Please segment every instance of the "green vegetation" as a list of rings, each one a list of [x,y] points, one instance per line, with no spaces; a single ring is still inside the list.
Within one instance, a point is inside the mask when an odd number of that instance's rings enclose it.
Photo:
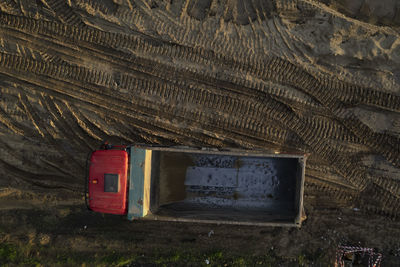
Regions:
[[[279,262],[279,259],[272,255],[258,256],[246,255],[230,255],[223,251],[208,251],[203,253],[199,253],[182,249],[167,251],[156,250],[145,253],[137,251],[131,252],[102,251],[93,253],[89,252],[75,252],[66,249],[62,251],[48,246],[17,245],[9,243],[0,243],[0,266],[55,266],[115,266],[119,267],[128,266],[133,263],[140,264],[155,264],[158,266],[184,266],[188,265],[205,266],[274,266],[274,263]]]
[[[10,244],[0,244],[0,262],[15,261],[17,257],[17,251],[16,247]]]
[[[231,266],[275,266],[282,262],[289,260],[296,266],[307,266],[316,259],[323,260],[319,252],[313,253],[319,255],[310,255],[303,253],[292,259],[284,259],[274,254],[273,251],[269,251],[264,255],[259,256],[249,255],[235,255],[231,254],[227,251],[217,250],[211,250],[202,252],[190,250],[182,247],[168,251],[157,249],[150,251],[126,251],[104,250],[92,252],[72,251],[66,248],[63,250],[57,249],[50,246],[30,245],[17,245],[9,243],[0,243],[0,266],[33,266],[37,267],[42,266],[114,266],[119,267],[128,266],[136,264],[141,265],[152,264],[158,266]]]
[[[304,254],[300,254],[302,255],[299,255],[297,260],[298,260],[299,267],[300,266],[306,266],[306,262],[307,262],[306,258]]]
[[[160,266],[183,266],[187,265],[214,266],[254,266],[258,265],[263,266],[275,266],[272,264],[277,262],[281,259],[275,257],[271,255],[260,256],[244,255],[231,255],[226,252],[220,251],[209,251],[204,253],[200,253],[185,251],[178,250],[168,253],[168,255],[159,252],[137,262],[140,263],[154,263]]]
[[[0,266],[11,264],[15,265],[34,266],[41,266],[40,262],[38,258],[33,256],[32,252],[31,247],[30,245],[26,245],[21,247],[13,244],[5,243],[0,243]],[[39,255],[39,251],[38,250],[37,255]]]

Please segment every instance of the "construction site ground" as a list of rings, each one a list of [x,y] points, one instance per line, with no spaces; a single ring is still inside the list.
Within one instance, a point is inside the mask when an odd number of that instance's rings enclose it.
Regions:
[[[95,0],[5,0],[0,2],[0,265],[74,266],[78,265],[129,266],[155,265],[276,266],[333,266],[338,246],[372,248],[383,256],[382,266],[399,266],[400,247],[400,3],[392,0],[373,1],[369,0],[336,1],[328,0],[173,0],[169,1]],[[304,194],[306,219],[301,228],[254,227],[145,221],[128,222],[124,217],[91,213],[85,208],[84,195],[87,156],[105,141],[118,145],[140,143],[161,145],[224,148],[263,149],[280,153],[304,153],[309,155],[306,166]]]

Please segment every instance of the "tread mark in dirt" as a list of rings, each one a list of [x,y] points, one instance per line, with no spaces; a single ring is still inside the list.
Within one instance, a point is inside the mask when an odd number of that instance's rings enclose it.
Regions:
[[[323,139],[317,140],[318,134],[318,128],[316,134],[314,128],[311,135],[311,129],[304,124],[304,121],[291,115],[289,110],[283,105],[267,97],[264,101],[264,111],[258,112],[258,114],[264,114],[275,120],[281,120],[291,129],[301,136],[300,137],[318,153],[327,158],[332,160],[332,164],[336,166],[338,162],[343,163],[347,162],[345,158],[336,153],[328,146],[323,142]],[[44,65],[42,63],[14,56],[6,55],[3,54],[4,59],[3,63],[8,61],[18,69],[35,72],[39,74],[41,70],[46,72],[46,68],[51,72],[52,76],[61,76],[60,78],[64,79],[66,78],[64,73],[59,73],[62,71],[56,66],[52,66],[52,64],[48,63]],[[352,165],[347,164],[343,170],[343,165],[339,165],[340,167],[337,171],[347,178],[356,186],[361,188],[365,186],[366,181],[365,177],[359,177],[363,175],[355,171]],[[239,102],[232,100],[228,106],[228,112],[233,112],[233,106]],[[95,82],[96,75],[92,75],[90,81]],[[126,109],[131,109],[131,106],[125,106]],[[321,154],[321,153],[329,150],[329,153]],[[102,96],[95,93],[98,97],[102,98]],[[205,116],[202,112],[199,116]],[[311,136],[314,138],[304,139]],[[67,78],[72,78],[69,74]],[[234,125],[238,126],[237,121]],[[66,72],[72,74],[69,70]],[[104,90],[100,90],[102,93]],[[200,119],[199,121],[205,121]]]
[[[377,134],[353,117],[343,119],[339,103],[352,105],[363,104],[397,112],[400,104],[398,96],[329,79],[322,78],[315,74],[311,75],[301,68],[285,60],[279,58],[243,59],[242,55],[232,58],[198,48],[191,48],[171,43],[159,42],[139,36],[102,32],[96,29],[75,27],[52,22],[40,21],[2,14],[0,20],[3,26],[29,32],[39,38],[46,38],[56,35],[64,38],[71,43],[77,42],[86,56],[98,55],[98,61],[108,61],[120,70],[126,65],[128,70],[147,77],[138,83],[130,81],[131,77],[122,77],[127,89],[132,93],[133,100],[126,100],[124,95],[117,92],[111,94],[107,88],[112,84],[113,76],[104,72],[88,70],[84,68],[65,64],[58,66],[31,60],[27,60],[3,54],[0,62],[6,75],[17,75],[13,70],[36,73],[38,77],[21,77],[17,78],[43,87],[58,94],[59,99],[70,97],[76,98],[93,107],[126,117],[125,122],[145,133],[158,132],[162,138],[171,139],[175,141],[192,139],[198,142],[222,147],[223,139],[231,139],[241,145],[265,146],[267,144],[283,145],[289,137],[293,143],[299,142],[302,150],[309,149],[332,164],[333,169],[361,191],[371,184],[365,170],[359,170],[354,162],[336,148],[325,142],[326,138],[340,139],[348,142],[364,144],[376,150],[395,165],[399,166],[399,152],[393,149],[393,145],[399,144],[398,138],[387,134]],[[175,67],[149,59],[132,56],[114,49],[118,47],[123,47],[149,55],[173,56],[178,59],[227,68],[233,71],[249,74],[266,81],[271,81],[292,87],[310,96],[314,101],[329,110],[328,116],[333,119],[318,120],[292,112],[292,106],[273,98],[257,89],[254,83],[234,76],[225,76],[204,72],[191,68],[177,72]],[[222,118],[220,114],[207,114],[199,110],[202,106],[237,115],[236,118]],[[160,103],[154,104],[155,97],[162,98],[169,103],[191,103],[199,106],[188,108]],[[175,121],[196,125],[203,131],[190,131],[174,126]],[[56,10],[61,5],[61,1],[51,1]],[[121,110],[117,111],[111,107],[113,103],[121,105]],[[189,91],[183,87],[190,83],[196,85]],[[84,142],[85,137],[76,137],[78,142]],[[390,184],[382,184],[385,190],[389,189]],[[44,82],[51,80],[52,84],[45,86]],[[66,124],[78,124],[67,119]],[[216,133],[221,137],[217,138],[210,137]],[[155,77],[159,84],[151,82]],[[165,120],[153,120],[156,116]],[[110,104],[104,104],[103,100],[108,100]],[[207,90],[199,90],[205,85]],[[53,79],[44,79],[46,75]]]

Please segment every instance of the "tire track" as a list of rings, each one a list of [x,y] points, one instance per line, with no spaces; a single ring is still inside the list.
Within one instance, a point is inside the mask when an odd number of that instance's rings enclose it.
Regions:
[[[390,162],[396,166],[400,168],[400,152],[399,147],[400,139],[396,138],[392,136],[388,136],[387,134],[381,134],[373,132],[369,127],[364,124],[357,118],[352,114],[350,118],[349,116],[344,123],[349,129],[360,137],[367,141],[369,146],[379,153],[379,154],[383,156]]]
[[[81,68],[83,70],[78,70],[74,67],[74,71],[68,70],[66,65],[63,69],[68,75],[64,73],[59,74],[65,78],[72,79],[71,73],[77,73],[76,76],[78,76],[77,80],[81,79],[82,77],[81,73],[85,73],[84,78],[91,83],[96,83],[96,76],[98,79],[98,74],[91,75],[86,71]],[[13,59],[9,59],[6,57],[4,61],[6,62],[9,61],[12,66],[16,67],[20,64],[27,66],[27,71],[35,72],[39,74],[38,70],[42,70],[46,67],[40,63],[31,63],[33,62],[20,63],[21,58],[15,59],[16,63],[13,62]],[[231,100],[226,97],[224,100],[217,101],[220,103],[229,103],[227,106],[226,112],[232,112],[234,106],[237,107],[240,101],[236,100]],[[248,125],[248,128],[262,130],[261,124],[256,125],[252,124],[248,117],[246,122],[231,122],[237,125]],[[150,88],[155,96],[154,88],[160,88],[160,85],[148,84],[144,86],[143,81],[133,85],[131,84],[132,87]],[[210,99],[214,99],[216,97],[208,95],[203,91],[201,93],[203,97],[201,102],[196,103],[200,105],[203,103],[211,103]],[[177,88],[172,88],[174,91],[174,99],[167,99],[178,102],[183,100],[180,94],[177,90]],[[250,106],[239,108],[239,112],[242,112],[244,110],[249,110],[253,111],[252,117],[258,117],[257,112],[251,109]],[[61,70],[55,66],[54,67],[55,71],[49,70],[47,75],[53,77],[57,76],[56,72]],[[153,109],[157,109],[158,104],[156,105],[150,101],[147,102],[152,105],[153,105]],[[107,95],[107,93],[102,89],[99,93],[102,95]],[[172,89],[170,88],[166,88],[163,94],[167,94],[165,92]],[[124,96],[117,99],[119,100],[123,100]],[[271,131],[268,133],[276,133],[276,131]],[[201,96],[197,96],[197,99],[201,99]],[[200,118],[195,120],[198,121],[202,119]],[[163,93],[159,92],[157,93],[160,95]],[[285,142],[287,138],[283,137]],[[293,141],[299,142],[298,139]],[[185,112],[181,115],[184,116]],[[95,95],[91,95],[92,98]],[[168,106],[164,107],[168,109]],[[199,117],[202,114],[198,114]],[[13,67],[8,66],[12,69]],[[46,64],[51,65],[52,64]],[[218,107],[221,108],[221,106]]]
[[[338,187],[342,187],[346,189],[357,190],[357,188],[356,188],[349,183],[348,183],[344,180],[340,180],[340,178],[333,167],[329,165],[328,166],[328,162],[322,161],[315,161],[311,160],[310,162],[307,162],[306,169],[307,176],[311,176],[315,178],[314,179],[318,178],[321,183],[323,183],[323,181],[334,184]]]
[[[63,0],[42,0],[45,4],[51,8],[61,20],[63,22],[67,24],[74,25],[81,27],[84,27],[85,25],[81,18],[77,15],[67,3],[69,3]]]
[[[287,117],[282,119],[288,126],[291,129],[299,135],[311,149],[311,151],[319,155],[328,162],[335,168],[336,172],[340,174],[344,177],[353,185],[360,189],[364,188],[368,182],[368,178],[367,174],[355,169],[352,163],[347,160],[347,157],[342,156],[341,153],[339,153],[332,147],[322,138],[315,138],[318,136],[314,129],[304,123],[298,118],[293,118],[287,119]]]
[[[369,146],[379,150],[382,155],[390,161],[398,166],[400,156],[399,152],[392,153],[390,144],[388,144],[388,140],[380,138],[378,143],[375,138],[370,138],[363,132],[371,132],[371,130],[354,116],[351,116],[351,118],[341,119],[341,123],[366,142]],[[329,95],[328,90],[324,91],[321,90],[323,84],[319,85],[317,79],[309,79],[310,84],[315,86],[302,86],[300,87],[312,94],[313,92],[310,88],[315,88],[314,91],[315,92],[314,96],[318,99],[321,104],[324,104],[332,110],[339,118],[344,116],[337,111],[339,102],[336,98],[335,100],[332,95]],[[389,103],[389,107],[395,108],[400,105],[400,96],[397,100],[397,97],[390,95],[391,97],[388,99],[394,100]],[[350,86],[350,88],[356,90],[357,86]],[[282,70],[288,66],[288,64],[285,65],[287,66],[281,67]],[[355,122],[358,128],[353,126]],[[381,102],[386,100],[384,97]],[[360,128],[364,130],[360,132]],[[382,93],[388,95],[390,94]]]
[[[2,107],[0,107],[0,122],[9,130],[18,135],[27,135],[26,133],[21,126],[22,125],[19,125],[6,113]]]
[[[162,138],[173,139],[177,142],[190,139],[222,147],[224,140],[232,140],[242,145],[265,146],[269,141],[276,145],[287,144],[288,139],[295,143],[299,140],[303,149],[309,149],[332,164],[334,170],[343,176],[358,189],[364,189],[370,182],[366,171],[358,169],[356,163],[326,140],[330,138],[348,142],[365,144],[377,151],[390,161],[398,166],[399,162],[399,152],[393,147],[398,147],[398,139],[388,134],[377,134],[361,122],[349,117],[342,118],[341,104],[357,105],[363,104],[398,112],[399,100],[397,96],[341,82],[337,83],[331,79],[322,79],[319,75],[311,74],[289,62],[276,58],[258,61],[253,58],[241,61],[237,60],[242,54],[233,59],[206,51],[146,40],[136,37],[137,43],[133,51],[143,51],[149,55],[166,55],[169,59],[174,57],[189,62],[198,62],[204,65],[215,63],[226,67],[228,61],[232,63],[227,72],[250,74],[264,81],[272,81],[295,88],[312,97],[314,102],[326,107],[333,119],[324,119],[318,120],[308,115],[294,112],[292,106],[271,97],[267,93],[260,91],[253,81],[247,81],[240,77],[217,74],[191,68],[177,72],[177,68],[167,63],[158,64],[157,60],[146,60],[140,57],[130,56],[121,61],[127,54],[115,50],[121,47],[130,46],[131,36],[107,33],[92,29],[83,30],[55,23],[36,22],[32,29],[38,31],[32,35],[49,37],[58,30],[71,44],[74,40],[88,57],[98,54],[98,61],[110,61],[121,70],[127,64],[127,71],[133,70],[145,77],[141,81],[122,75],[121,79],[133,99],[127,99],[125,94],[108,90],[114,83],[114,77],[103,72],[95,72],[66,64],[59,67],[34,61],[26,61],[15,58],[6,58],[5,74],[14,75],[25,81],[43,86],[47,90],[57,91],[61,100],[67,97],[81,98],[84,102],[93,102],[95,109],[102,108],[114,114],[122,114],[136,120],[126,119],[132,125],[140,125],[140,131],[145,132],[157,131],[162,133]],[[32,71],[41,77],[26,78],[9,70],[15,68],[26,73]],[[203,107],[222,110],[216,114],[198,112]],[[187,123],[194,131],[183,130],[173,126],[178,123]],[[51,89],[50,85],[43,85],[48,77],[53,78],[51,86],[61,86],[62,89]],[[184,86],[190,83],[197,86],[185,95]],[[177,103],[196,104],[190,108],[179,104],[174,109],[170,106]],[[120,112],[110,107],[115,103],[123,104]],[[224,119],[222,114],[238,114],[237,118]],[[75,32],[77,37],[72,38],[64,35],[69,32]],[[158,85],[145,80],[157,77]],[[384,190],[389,189],[391,184],[382,184]],[[66,124],[77,125],[72,118]],[[276,122],[278,127],[267,127]],[[206,85],[206,90],[196,89]],[[132,90],[138,84],[140,89]],[[106,104],[101,102],[106,100],[111,100]],[[154,101],[162,99],[165,103]],[[186,78],[190,82],[183,82]]]
[[[62,148],[58,142],[49,131],[47,125],[42,121],[40,117],[35,111],[35,110],[30,103],[25,94],[18,93],[20,94],[17,95],[19,95],[21,103],[24,107],[27,114],[43,139],[48,140],[53,147],[58,148],[59,153],[64,153],[68,155],[71,160],[71,162],[75,163],[75,167],[78,167],[82,171],[84,167],[82,166],[81,162],[77,161],[72,153]],[[43,129],[44,131],[40,130]]]
[[[383,177],[381,176],[374,180],[374,183],[384,189],[388,191],[394,196],[400,197],[400,181],[398,180],[393,179],[393,177]]]
[[[72,27],[62,26],[55,23],[50,24],[44,22],[36,21],[32,24],[38,24],[29,28],[30,32],[44,34],[50,36],[56,35],[70,38],[74,35],[74,39],[98,44],[104,46],[113,48],[122,46],[130,49],[148,53],[167,56],[173,58],[179,58],[186,61],[197,62],[205,64],[216,63],[222,60],[223,62],[222,67],[227,67],[240,72],[249,72],[250,63],[246,62],[237,62],[222,55],[210,51],[206,51],[199,48],[195,49],[178,45],[177,44],[161,43],[158,41],[155,45],[153,40],[149,42],[149,40],[143,39],[137,36],[114,34],[107,33],[92,29],[82,30]],[[12,17],[9,26],[13,25],[17,28],[21,28],[22,24],[28,23],[16,17]],[[263,66],[264,62],[262,61],[255,65]],[[25,32],[29,30],[22,27]],[[121,39],[121,43],[115,42]],[[165,44],[170,47],[164,48]],[[49,30],[52,32],[47,32]]]
[[[18,121],[30,120],[28,116],[26,115],[20,102],[17,93],[22,91],[18,88],[12,85],[6,83],[2,83],[1,96],[4,106],[0,106],[0,117],[1,121],[9,127],[9,129],[14,129],[14,133],[28,137],[35,136],[35,131]],[[10,90],[4,88],[9,86],[13,89]],[[11,106],[7,105],[7,101],[9,105]]]
[[[21,11],[19,6],[12,0],[4,0],[0,2],[0,7],[2,11],[15,15],[21,15]]]
[[[307,175],[305,183],[305,197],[308,198],[309,196],[324,197],[328,197],[334,200],[336,208],[338,203],[342,203],[343,206],[351,206],[352,202],[357,198],[359,193],[358,190],[353,190],[340,186],[330,183],[328,183],[315,177]]]
[[[34,177],[33,180],[47,180],[64,182],[68,176],[72,177],[77,174],[70,173],[60,168],[55,168],[57,172],[52,171],[45,167],[39,162],[46,162],[46,159],[41,155],[39,155],[41,151],[30,151],[27,153],[21,154],[15,153],[15,148],[14,141],[12,138],[7,140],[7,142],[0,139],[1,148],[0,149],[4,159],[0,159],[9,166],[13,165],[17,169],[22,170],[19,166],[23,166],[24,172],[31,174],[27,177]],[[54,159],[55,155],[51,155],[52,151],[47,150],[46,156]],[[31,160],[27,160],[29,157],[29,153],[33,154],[35,157]],[[59,172],[60,171],[65,175],[60,175]],[[53,169],[55,164],[51,164]]]
[[[206,63],[216,63],[222,59],[224,68],[231,66],[233,70],[246,73],[252,74],[259,78],[264,78],[268,80],[272,80],[276,79],[277,82],[288,82],[290,86],[303,90],[308,86],[302,86],[298,88],[297,84],[306,78],[310,84],[316,83],[315,79],[304,71],[287,61],[277,58],[270,59],[269,62],[254,62],[229,60],[222,56],[215,55],[215,53],[198,48],[194,49],[173,44],[172,47],[177,50],[174,54],[171,49],[171,44],[165,43],[159,43],[155,48],[149,40],[140,39],[136,36],[104,32],[92,29],[80,29],[54,23],[46,27],[46,24],[36,20],[37,28],[37,32],[45,33],[48,28],[55,30],[48,35],[57,35],[65,37],[72,36],[66,32],[70,31],[80,33],[75,35],[78,40],[87,41],[113,48],[120,47],[125,47],[134,50],[140,50],[143,46],[142,52],[147,52],[158,55],[163,55],[171,57],[177,57],[183,60],[205,64]],[[349,84],[344,82],[334,81],[331,79],[320,79],[319,81],[324,89],[325,93],[333,94],[345,103],[351,104],[357,100],[361,103],[397,111],[400,111],[400,96],[398,96]],[[11,22],[8,26],[13,26],[19,28],[29,22],[20,20],[22,18],[8,15],[8,18],[1,17],[2,21]],[[263,65],[259,63],[266,63],[265,66],[271,65],[270,69],[275,73],[264,73],[265,69],[258,70],[253,67]],[[169,45],[169,49],[165,49],[161,46]],[[309,89],[305,93],[313,95]],[[34,32],[35,26],[32,26],[31,32]],[[40,24],[45,24],[41,30]],[[192,57],[185,55],[195,55]],[[29,20],[23,17],[23,20]]]
[[[85,147],[91,149],[93,149],[83,137],[82,137],[79,125],[76,123],[72,123],[68,118],[68,112],[67,108],[63,105],[61,101],[59,101],[52,99],[48,96],[41,95],[40,98],[44,104],[49,114],[51,114],[53,118],[53,123],[54,123],[59,134],[63,136],[71,142],[75,142],[75,145],[79,147]],[[76,132],[78,128],[79,133]]]
[[[337,99],[343,103],[348,104],[354,105],[363,104],[368,106],[377,107],[381,109],[385,109],[391,111],[400,112],[400,96],[398,95],[388,93],[375,90],[368,88],[364,88],[348,83],[325,78],[323,79],[319,79],[322,88],[327,91],[334,95]]]
[[[359,202],[366,210],[385,215],[394,217],[398,217],[400,213],[400,199],[398,195],[394,195],[392,194],[384,188],[372,182],[359,196]]]
[[[39,135],[43,138],[45,138],[45,133],[47,133],[47,135],[50,135],[47,130],[47,128],[43,125],[42,124],[40,118],[31,105],[26,95],[24,94],[18,93],[19,100],[23,107],[27,116],[28,116],[31,122]],[[44,133],[42,130],[43,128],[45,131]]]
[[[201,143],[207,144],[211,146],[219,146],[220,141],[217,142],[208,136],[204,136],[203,134],[195,133],[191,133],[188,129],[182,130],[180,128],[174,127],[169,124],[167,124],[162,120],[154,122],[154,120],[139,114],[136,114],[136,109],[133,113],[126,111],[128,110],[122,109],[116,105],[104,105],[108,101],[98,101],[100,107],[105,107],[106,111],[110,112],[110,111],[118,113],[121,115],[125,115],[129,118],[127,122],[136,124],[136,128],[139,125],[144,125],[145,128],[141,127],[141,128],[146,130],[150,129],[154,132],[163,132],[163,129],[159,127],[160,125],[166,127],[167,132],[172,131],[172,134],[168,134],[166,135],[162,134],[160,135],[169,138],[175,139],[177,135],[186,136],[190,136],[190,138],[196,139]],[[53,84],[50,82],[49,78],[43,79],[36,80],[34,84],[41,87],[46,88],[46,93],[55,89],[53,88],[61,88],[65,87],[65,82],[58,81],[57,83]],[[81,99],[83,97],[69,94],[67,96],[75,98],[75,101]],[[18,73],[13,73],[13,77],[18,76]],[[32,76],[30,83],[34,80]],[[120,117],[116,118],[121,121]],[[76,92],[80,90],[75,89]],[[28,75],[30,73],[25,73]],[[65,96],[60,98],[65,98]],[[71,86],[68,88],[71,89]]]
[[[234,112],[236,116],[231,119],[237,119],[232,124],[246,125],[246,129],[257,131],[261,131],[262,134],[265,135],[264,131],[270,129],[263,123],[277,123],[273,121],[266,121],[263,118],[260,122],[258,109],[262,104],[256,100],[250,102],[240,101],[239,98],[232,98],[227,94],[217,94],[201,89],[192,88],[188,91],[178,87],[172,86],[168,86],[152,81],[133,79],[130,77],[124,77],[122,80],[121,86],[128,88],[142,88],[142,90],[137,93],[159,97],[158,101],[165,101],[169,103],[174,102],[178,103],[180,102],[191,103],[203,108],[209,108],[214,110],[212,114],[216,111],[230,113]],[[288,133],[284,130],[280,129],[284,137],[275,134],[273,129],[268,133],[278,139],[287,140]],[[224,128],[228,128],[229,126],[225,124],[222,124]],[[296,142],[301,141],[293,137],[295,143]],[[199,117],[197,121],[202,120]],[[143,90],[148,87],[150,89]],[[236,107],[236,111],[232,110]],[[222,105],[223,102],[225,106]],[[204,111],[203,114],[205,116]]]
[[[276,120],[281,120],[293,130],[297,133],[301,133],[302,134],[301,138],[309,145],[313,148],[315,152],[326,158],[331,160],[332,164],[336,165],[340,162],[340,167],[337,171],[342,174],[350,180],[354,184],[358,187],[362,187],[365,186],[366,180],[361,173],[357,172],[351,164],[347,162],[346,158],[342,157],[338,154],[333,151],[330,147],[325,144],[323,139],[320,139],[319,142],[316,142],[315,137],[311,137],[316,133],[311,132],[309,128],[304,125],[302,121],[298,118],[291,116],[289,116],[290,112],[283,106],[278,103],[271,102],[271,105],[267,105],[267,103],[264,103],[263,109],[269,108],[270,110],[268,112],[262,111],[257,114],[265,114],[270,116]],[[21,59],[15,59],[16,63],[14,65],[19,66]],[[28,63],[27,66],[33,66],[33,63]],[[204,121],[200,115],[199,121]],[[329,153],[326,153],[327,148],[329,148]],[[215,129],[215,125],[211,125]],[[55,74],[53,72],[52,78]],[[128,109],[130,107],[123,107]],[[22,67],[25,68],[26,64]],[[142,107],[140,110],[144,110]],[[345,169],[343,170],[343,166]]]
[[[157,135],[162,136],[166,138],[173,138],[179,136],[180,132],[177,132],[171,135],[167,135],[162,133],[164,129],[152,125],[148,125],[142,121],[136,119],[132,117],[132,114],[127,114],[118,109],[112,110],[118,114],[115,118],[116,120],[121,121],[125,123],[132,123],[137,127],[135,128],[139,127],[143,130],[148,131],[149,135],[154,135],[155,132]],[[65,96],[70,97],[72,96],[68,95],[58,95],[57,92],[51,91],[58,87],[63,88],[63,83],[55,84],[51,83],[48,79],[47,81],[41,81],[34,83],[35,87],[34,87],[36,91],[39,88],[43,88],[45,93],[53,93],[57,97],[61,97],[61,99],[65,99]],[[99,106],[94,105],[97,109],[92,109],[93,112],[97,112],[99,108],[103,108],[102,112],[109,113],[110,109],[109,108],[105,108],[101,105]],[[199,140],[206,144],[213,145],[213,143],[206,139],[202,138],[203,139]],[[16,80],[22,83],[26,86],[31,87],[32,85],[23,80]],[[74,101],[77,102],[81,102],[81,98],[75,96]],[[9,79],[14,79],[15,76],[18,76],[14,72],[14,77],[8,76]],[[144,128],[138,125],[143,125],[148,128]],[[83,104],[92,104],[87,102]],[[158,124],[151,121],[152,124]],[[121,119],[125,117],[125,121]],[[194,140],[197,137],[193,136]]]
[[[105,0],[106,1],[88,0],[78,0],[80,1],[75,1],[74,5],[75,4],[80,7],[84,10],[88,5],[92,9],[98,12],[102,13],[106,15],[114,14],[117,10],[118,8],[118,4],[117,4],[110,0],[111,1]]]
[[[362,139],[360,139],[345,127],[338,122],[335,123],[333,119],[314,116],[312,117],[308,117],[304,118],[307,122],[313,129],[319,129],[320,135],[324,138],[330,138],[355,144],[365,144]]]
[[[70,183],[66,183],[65,181],[68,181],[68,177],[51,175],[42,174],[38,175],[33,174],[24,170],[18,168],[6,162],[0,158],[0,164],[2,170],[5,170],[8,175],[16,177],[21,180],[29,184],[40,187],[44,188],[55,189],[65,189],[77,192],[80,192],[81,190],[80,186],[73,187]]]
[[[15,153],[15,147],[12,146],[14,140],[8,140],[6,142],[0,139],[1,148],[1,152],[4,157],[0,159],[0,164],[5,168],[1,168],[1,171],[4,175],[12,173],[13,174],[25,174],[23,181],[24,180],[29,182],[30,178],[35,181],[33,183],[48,181],[53,184],[62,183],[63,185],[67,179],[68,181],[68,176],[61,175],[57,172],[50,171],[37,162],[39,162],[37,158],[34,158],[34,160],[27,160],[27,155],[23,154],[23,155]],[[34,155],[39,154],[35,150],[30,152]],[[41,156],[39,156],[39,160],[42,160]],[[19,167],[23,165],[23,169]]]
[[[98,127],[85,117],[83,113],[78,109],[74,106],[68,104],[67,106],[72,115],[74,119],[79,125],[82,129],[88,135],[94,140],[98,141],[102,141],[106,139],[107,135]],[[50,98],[53,99],[55,98]]]
[[[137,66],[141,64],[136,62],[139,62],[139,60],[135,60],[134,64],[130,64],[128,63],[133,63],[131,62],[126,62],[127,64],[132,65],[134,65],[136,68],[137,71]],[[163,79],[169,78],[169,80],[171,76],[171,72],[162,76]],[[174,76],[173,74],[177,72],[174,70],[172,70],[172,76]],[[113,61],[113,59],[111,58],[107,58],[107,60],[109,60]],[[140,69],[141,72],[145,71],[146,73],[146,70]],[[98,52],[97,55],[100,53],[101,55],[101,52],[100,51],[96,51]],[[200,80],[201,79],[201,75],[200,77],[196,80]],[[183,78],[185,77],[183,75],[179,75]],[[154,73],[154,66],[152,69]],[[171,69],[171,67],[167,68],[170,69]],[[157,75],[157,71],[156,69],[156,73]],[[120,59],[123,60],[125,59]],[[153,65],[155,64],[150,64]],[[206,77],[209,78],[211,77]]]

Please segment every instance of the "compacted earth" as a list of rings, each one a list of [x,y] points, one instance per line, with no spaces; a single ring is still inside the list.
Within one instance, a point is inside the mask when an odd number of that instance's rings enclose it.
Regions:
[[[124,216],[100,214],[88,211],[83,203],[82,195],[58,189],[57,194],[41,193],[37,192],[24,193],[9,190],[7,197],[3,196],[0,221],[0,263],[13,266],[173,266],[334,266],[338,246],[343,245],[372,248],[383,256],[382,266],[397,266],[400,261],[400,222],[385,216],[363,212],[357,209],[339,208],[314,208],[310,200],[306,198],[305,209],[308,216],[301,228],[245,226],[183,223],[158,221],[130,221]],[[366,253],[364,263],[368,258]],[[362,264],[354,266],[367,266]]]
[[[163,266],[213,265],[218,266],[334,266],[339,246],[372,248],[376,257],[382,254],[382,266],[400,266],[400,2],[392,0],[251,0],[158,0],[144,1],[122,0],[36,0],[2,0],[0,8],[0,265],[21,266],[93,266]],[[178,223],[153,221],[127,221],[125,217],[92,213],[86,209],[84,202],[86,163],[89,154],[105,141],[116,144],[144,143],[170,146],[179,145],[199,147],[261,149],[278,152],[307,154],[304,200],[306,219],[300,229],[288,228]],[[368,251],[359,255],[347,255],[356,267],[368,264]]]

